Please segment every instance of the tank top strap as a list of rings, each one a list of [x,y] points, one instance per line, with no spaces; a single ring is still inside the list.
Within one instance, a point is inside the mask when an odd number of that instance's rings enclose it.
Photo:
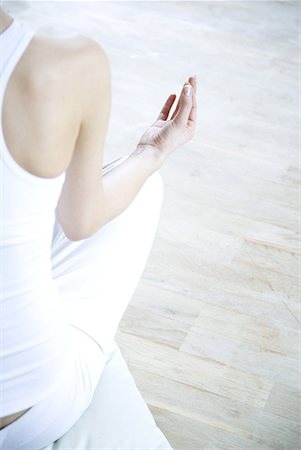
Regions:
[[[35,30],[26,23],[18,19],[14,19],[10,26],[0,34],[0,46],[1,56],[0,60],[1,82],[1,94],[3,94],[8,80],[15,67],[35,34]]]
[[[35,33],[35,31],[21,20],[14,19],[10,26],[3,31],[0,35],[0,134],[2,139],[3,134],[2,123],[2,116],[3,102],[6,88],[9,80],[14,70],[30,42]],[[1,141],[0,153],[2,158],[8,156],[4,145]]]

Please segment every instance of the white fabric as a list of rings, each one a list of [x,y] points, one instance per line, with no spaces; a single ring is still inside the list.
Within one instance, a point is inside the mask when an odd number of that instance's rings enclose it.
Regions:
[[[52,274],[61,304],[61,317],[64,318],[68,334],[68,360],[67,369],[53,395],[34,406],[24,415],[0,431],[0,440],[3,450],[37,450],[59,438],[68,431],[90,405],[94,392],[105,367],[107,356],[112,349],[114,337],[120,321],[140,278],[148,258],[159,219],[163,195],[163,185],[160,173],[156,172],[148,178],[130,206],[116,218],[100,229],[90,238],[74,242],[67,240],[58,222],[54,224],[51,256]],[[130,429],[124,434],[116,432],[116,439],[124,440],[131,439],[134,430]],[[152,437],[158,430],[149,421],[149,417],[146,421],[146,428]],[[105,403],[108,409],[116,410],[116,397],[113,404]],[[131,392],[126,382],[119,389]],[[127,381],[130,375],[123,369],[123,375]],[[147,433],[144,437],[146,447],[149,438]],[[126,157],[117,160],[115,164],[121,163]],[[138,391],[128,398],[132,401]],[[139,434],[140,442],[144,435]]]
[[[0,35],[1,63],[0,70],[1,80],[0,103],[1,118],[0,127],[0,186],[1,190],[0,205],[0,308],[1,331],[0,376],[0,417],[4,417],[18,411],[26,409],[48,397],[53,393],[68,365],[62,365],[62,361],[66,358],[68,346],[65,322],[61,319],[59,299],[52,279],[50,261],[50,252],[52,235],[55,218],[55,209],[65,177],[65,173],[55,178],[41,178],[31,174],[18,165],[7,148],[2,129],[2,110],[4,94],[9,80],[17,64],[34,36],[34,31],[24,23],[16,20]]]
[[[80,241],[72,241],[68,240],[58,222],[55,222],[51,247],[51,258],[52,274],[61,308],[58,319],[64,322],[68,338],[68,355],[61,362],[66,368],[54,393],[49,397],[33,406],[28,412],[0,431],[0,440],[3,450],[37,450],[53,442],[67,432],[89,406],[100,377],[104,369],[107,356],[111,350],[119,323],[138,283],[148,258],[159,219],[163,196],[163,183],[159,173],[155,172],[146,181],[128,208],[121,214],[90,237]],[[123,437],[117,432],[118,439],[130,439],[132,431],[129,429],[127,434]],[[115,162],[111,167],[123,161],[126,157]],[[127,382],[123,388],[127,390]],[[145,436],[146,444],[149,437]]]
[[[81,417],[68,432],[53,444],[46,447],[42,450],[172,450],[171,446],[164,435],[156,424],[150,411],[139,391],[116,342],[115,343],[98,384],[91,404]]]

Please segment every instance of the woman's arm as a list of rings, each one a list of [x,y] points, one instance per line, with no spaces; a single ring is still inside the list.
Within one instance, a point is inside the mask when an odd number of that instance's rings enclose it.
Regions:
[[[114,167],[107,173],[103,176],[104,208],[103,214],[99,221],[99,223],[95,224],[95,232],[99,228],[119,215],[129,206],[136,196],[149,176],[159,168],[159,158],[151,151],[148,153],[146,147],[144,152],[132,152],[127,159]]]
[[[81,116],[78,133],[73,154],[66,173],[65,181],[56,211],[58,220],[68,238],[75,241],[89,237],[105,224],[113,219],[126,209],[134,199],[148,177],[161,166],[166,157],[177,147],[192,137],[192,127],[189,131],[184,124],[183,118],[192,110],[192,97],[181,96],[178,106],[171,120],[167,121],[167,117],[175,97],[170,97],[164,106],[157,121],[143,136],[135,149],[126,160],[102,177],[101,173],[105,141],[111,109],[111,81],[109,61],[103,49],[96,41],[83,37],[83,50],[79,64],[79,69],[74,75],[75,93]]]
[[[139,142],[136,149],[131,153],[128,159],[113,169],[103,177],[103,181],[105,212],[101,219],[102,224],[107,223],[125,210],[135,197],[148,177],[155,171],[159,169],[167,157],[176,149],[192,138],[195,132],[197,108],[196,96],[197,82],[196,77],[191,77],[188,83],[184,84],[179,101],[171,118],[168,120],[171,108],[177,96],[173,95],[169,96],[157,119],[151,127],[144,133]],[[191,88],[191,95],[187,96],[184,90],[189,83]],[[96,225],[96,230],[97,228],[102,225]]]

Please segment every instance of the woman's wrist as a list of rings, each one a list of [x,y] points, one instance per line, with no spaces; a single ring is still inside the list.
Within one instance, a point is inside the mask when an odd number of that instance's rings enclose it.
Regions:
[[[148,166],[151,173],[152,173],[158,170],[162,165],[164,160],[163,156],[163,152],[158,148],[154,146],[146,144],[138,144],[136,148],[130,155],[132,157],[142,161]]]
[[[103,205],[103,218],[101,222],[101,226],[115,218],[129,206],[140,190],[148,178],[159,169],[160,165],[158,155],[160,153],[155,151],[156,149],[149,146],[144,146],[138,145],[134,151],[128,155],[128,157],[108,171],[102,179],[103,183],[104,198]],[[100,227],[97,223],[97,229]]]

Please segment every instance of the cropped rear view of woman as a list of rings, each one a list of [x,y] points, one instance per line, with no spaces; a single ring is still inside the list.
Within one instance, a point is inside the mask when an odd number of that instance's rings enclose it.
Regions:
[[[0,443],[3,450],[37,450],[50,444],[67,432],[90,405],[121,319],[137,286],[149,257],[159,222],[165,184],[158,171],[170,154],[193,138],[196,128],[197,103],[196,99],[197,79],[192,75],[184,83],[172,115],[171,111],[176,99],[175,93],[170,95],[154,123],[147,129],[131,152],[104,165],[103,156],[111,109],[111,77],[108,57],[99,43],[80,34],[68,38],[39,36],[29,24],[11,16],[0,7],[1,59],[1,146],[0,150],[1,222],[0,254],[1,264]]]

